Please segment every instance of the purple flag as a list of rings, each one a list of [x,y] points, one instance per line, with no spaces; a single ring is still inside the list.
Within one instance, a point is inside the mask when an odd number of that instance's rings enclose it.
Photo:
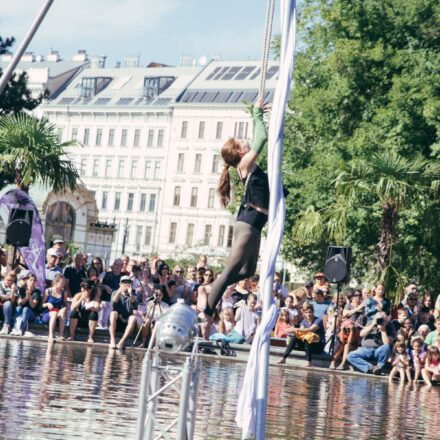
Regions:
[[[37,209],[34,203],[28,194],[18,189],[14,189],[5,193],[0,200],[0,215],[6,225],[8,222],[10,211],[15,208],[29,210],[33,210],[33,216],[32,233],[28,247],[20,247],[19,250],[30,272],[36,276],[39,289],[44,293],[45,287],[45,244],[42,223]]]

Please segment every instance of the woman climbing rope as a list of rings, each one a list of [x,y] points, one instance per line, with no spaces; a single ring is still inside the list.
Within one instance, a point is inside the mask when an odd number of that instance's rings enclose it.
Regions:
[[[266,129],[263,120],[263,114],[268,111],[268,107],[261,98],[254,107],[253,111],[254,129],[254,138],[251,147],[247,141],[231,138],[224,145],[221,152],[225,165],[220,178],[218,189],[222,205],[226,207],[230,200],[230,191],[231,187],[229,171],[229,167],[236,168],[241,181],[245,186],[243,198],[237,216],[237,220],[234,227],[234,242],[225,269],[212,285],[205,312],[208,316],[212,316],[215,308],[227,286],[254,274],[256,269],[260,245],[261,231],[268,218],[269,192],[268,177],[255,163],[264,146],[267,139]]]

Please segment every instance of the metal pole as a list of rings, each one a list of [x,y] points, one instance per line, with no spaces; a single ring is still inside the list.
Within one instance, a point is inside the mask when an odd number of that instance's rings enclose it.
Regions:
[[[126,240],[127,236],[128,224],[128,218],[126,218],[126,220],[124,228],[124,232],[122,246],[122,255],[126,254],[125,253]]]
[[[191,419],[187,421],[188,439],[192,440],[194,435],[195,422],[197,406],[197,399],[200,380],[200,366],[201,362],[200,359],[197,359],[194,365],[194,372],[192,382],[192,387],[190,391],[190,396],[188,412]]]
[[[185,363],[182,373],[182,385],[180,398],[179,411],[179,419],[177,427],[177,440],[191,440],[187,435],[187,414],[188,408],[189,392],[191,377],[191,365],[189,357]]]
[[[29,30],[14,56],[9,65],[3,74],[0,80],[0,95],[2,94],[7,84],[23,54],[34,36],[45,16],[52,4],[54,0],[47,0],[45,4],[40,11],[31,26]]]
[[[338,315],[338,306],[342,283],[338,281],[337,286],[337,294],[335,308],[335,318],[333,332],[331,343],[330,352],[333,357],[334,355],[334,350],[336,334],[337,323]]]
[[[144,438],[145,421],[146,407],[146,401],[148,390],[148,383],[150,379],[151,369],[151,356],[149,350],[146,354],[142,363],[142,369],[141,384],[139,398],[139,404],[137,421],[136,440],[143,440]]]
[[[155,429],[154,423],[154,419],[156,415],[157,403],[157,395],[148,405],[150,411],[147,415],[146,434],[146,439],[148,440],[153,439]],[[151,396],[157,392],[159,384],[159,374],[158,370],[159,364],[159,354],[160,353],[156,352],[154,357],[153,362],[150,380],[151,392]]]

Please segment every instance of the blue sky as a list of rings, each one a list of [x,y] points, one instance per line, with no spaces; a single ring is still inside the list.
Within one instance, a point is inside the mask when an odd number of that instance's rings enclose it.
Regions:
[[[117,60],[123,61],[125,55],[140,55],[141,65],[146,65],[150,60],[173,65],[178,65],[181,54],[191,54],[198,58],[203,55],[209,58],[215,53],[221,53],[224,60],[245,59],[260,59],[266,11],[266,1],[260,0],[55,0],[49,12],[29,48],[37,54],[47,55],[50,49],[58,49],[63,59],[69,59],[79,49],[86,49],[89,55],[107,54],[108,58],[107,66],[112,67]],[[44,4],[44,0],[0,0],[0,33],[2,37],[13,35],[17,38],[13,50],[17,48],[37,13]],[[274,21],[274,33],[279,33],[279,12],[277,9]]]

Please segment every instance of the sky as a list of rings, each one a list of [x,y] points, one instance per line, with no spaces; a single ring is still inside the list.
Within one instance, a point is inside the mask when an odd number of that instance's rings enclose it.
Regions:
[[[178,65],[182,54],[193,54],[197,60],[203,55],[209,59],[218,52],[224,60],[257,59],[261,57],[267,2],[262,0],[55,0],[40,28],[28,48],[36,54],[47,55],[51,49],[58,50],[63,59],[69,59],[80,49],[86,49],[89,56],[107,54],[107,67],[113,67],[116,61],[123,61],[126,55],[140,55],[140,64],[144,66],[152,61],[172,65]],[[15,51],[46,0],[0,0],[0,34],[3,38],[13,36],[17,39],[11,51]],[[273,34],[279,33],[279,11],[275,11]]]

